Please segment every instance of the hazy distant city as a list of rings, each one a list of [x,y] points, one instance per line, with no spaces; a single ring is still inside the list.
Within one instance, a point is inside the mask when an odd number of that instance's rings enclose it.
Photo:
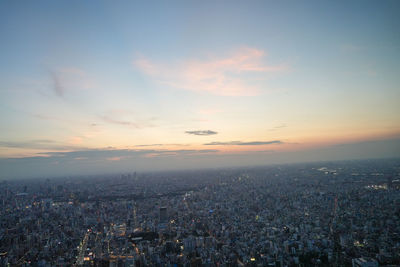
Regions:
[[[133,172],[111,175],[1,181],[0,186],[1,223],[0,236],[0,266],[255,266],[400,266],[400,159],[331,162],[193,171],[141,173]]]
[[[0,5],[0,267],[102,266],[107,267],[343,267],[400,266],[400,0],[323,1],[319,0],[276,1],[270,0],[133,1],[129,0],[37,0],[31,1],[1,0]]]

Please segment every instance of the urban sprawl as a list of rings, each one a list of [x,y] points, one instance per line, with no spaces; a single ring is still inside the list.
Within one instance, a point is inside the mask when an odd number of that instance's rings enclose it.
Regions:
[[[20,180],[4,180],[0,182],[0,266],[255,266],[400,266],[400,160],[368,160],[268,166],[211,170],[145,173],[128,172],[123,174]]]

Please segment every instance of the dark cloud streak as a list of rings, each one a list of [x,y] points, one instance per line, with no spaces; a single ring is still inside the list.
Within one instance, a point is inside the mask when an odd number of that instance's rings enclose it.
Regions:
[[[283,142],[279,140],[274,140],[272,141],[262,141],[244,142],[240,141],[222,142],[214,142],[203,144],[206,145],[231,145],[250,146],[266,145],[275,144],[282,144]]]
[[[59,77],[55,72],[51,71],[50,70],[50,75],[53,83],[53,87],[52,87],[54,91],[57,96],[62,97],[64,96],[64,87],[61,82]]]
[[[210,130],[196,130],[194,131],[185,131],[186,134],[188,134],[200,136],[205,136],[218,134],[218,132]]]

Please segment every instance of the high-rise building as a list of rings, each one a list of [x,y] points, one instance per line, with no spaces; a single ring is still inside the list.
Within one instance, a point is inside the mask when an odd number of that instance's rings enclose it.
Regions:
[[[160,207],[159,214],[159,222],[162,223],[166,223],[168,222],[168,218],[167,209],[166,207]]]

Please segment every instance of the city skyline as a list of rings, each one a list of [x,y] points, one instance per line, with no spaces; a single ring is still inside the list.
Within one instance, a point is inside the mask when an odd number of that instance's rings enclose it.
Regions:
[[[191,2],[147,3],[125,2],[50,2],[20,3],[5,0],[0,7],[1,58],[0,65],[0,178],[51,175],[98,173],[106,171],[181,169],[331,160],[400,157],[400,107],[399,72],[400,68],[399,7],[398,1],[328,2],[315,1],[299,2]]]

